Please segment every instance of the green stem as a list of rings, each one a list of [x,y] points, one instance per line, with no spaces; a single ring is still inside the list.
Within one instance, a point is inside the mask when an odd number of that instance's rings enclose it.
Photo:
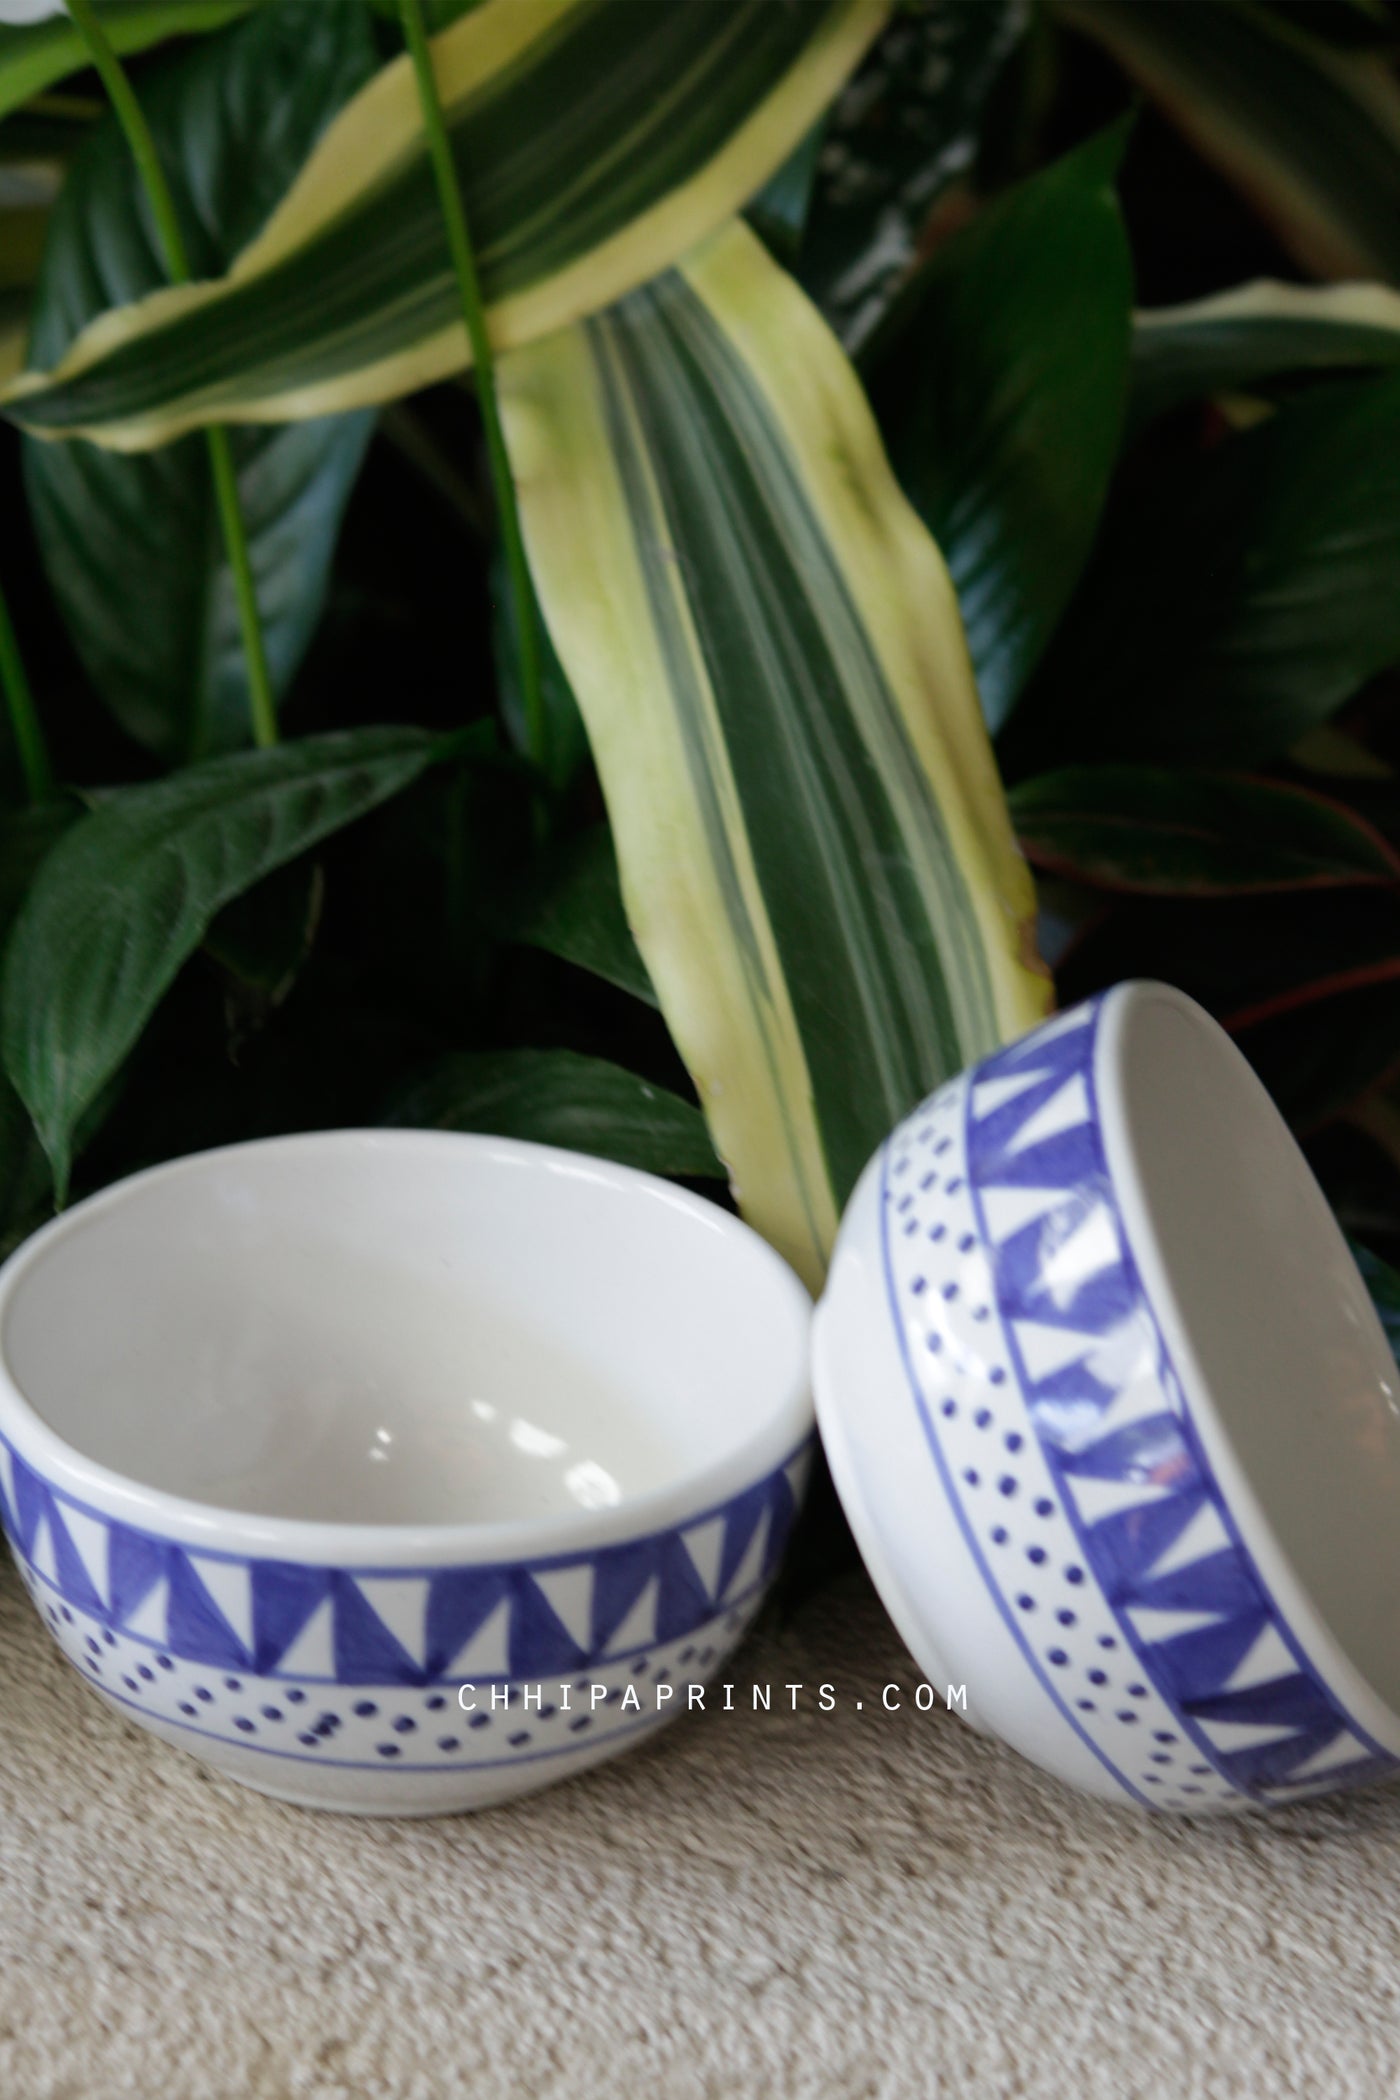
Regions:
[[[500,417],[489,332],[457,172],[447,134],[420,0],[400,0],[401,18],[416,77],[425,132],[470,345],[516,625],[527,746],[532,759],[543,768],[547,756],[540,648],[529,569],[523,542],[513,480]]]
[[[147,121],[119,59],[94,11],[93,0],[69,0],[69,13],[84,42],[127,139],[153,214],[171,282],[187,284],[192,276],[174,201]],[[250,711],[254,740],[261,747],[277,743],[276,715],[255,586],[227,431],[221,426],[209,426],[205,434],[225,550],[232,571],[249,683]]]
[[[207,426],[205,436],[225,546],[232,572],[249,681],[249,702],[254,742],[261,747],[271,747],[278,742],[277,718],[253,574],[237,487],[236,475],[227,428],[220,425]]]
[[[0,686],[3,690],[30,803],[39,804],[51,799],[53,778],[45,742],[6,601],[0,590]]]

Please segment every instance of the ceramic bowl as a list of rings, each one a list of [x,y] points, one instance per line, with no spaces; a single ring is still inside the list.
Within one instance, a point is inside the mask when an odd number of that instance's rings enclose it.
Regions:
[[[1395,1361],[1329,1207],[1262,1086],[1220,1028],[1189,999],[1163,986],[1133,983],[1057,1018],[942,1089],[897,1129],[870,1165],[846,1214],[813,1345],[818,1417],[837,1484],[873,1576],[938,1701],[965,1684],[968,1717],[1065,1779],[1115,1800],[1186,1812],[1292,1800],[1392,1773],[1400,1752],[1400,1409]]]
[[[800,1496],[811,1436],[807,1293],[762,1240],[716,1207],[648,1175],[532,1145],[434,1132],[337,1132],[242,1145],[165,1165],[107,1190],[41,1230],[0,1273],[0,1485],[4,1524],[31,1596],[62,1650],[97,1692],[158,1735],[259,1790],[310,1806],[415,1815],[481,1806],[543,1785],[615,1754],[685,1708],[740,1638],[772,1576]]]

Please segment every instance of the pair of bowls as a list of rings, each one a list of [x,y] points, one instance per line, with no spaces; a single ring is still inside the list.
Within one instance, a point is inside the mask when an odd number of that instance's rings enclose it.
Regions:
[[[1203,1011],[1164,986],[1129,985],[1047,1024],[937,1092],[872,1159],[848,1207],[821,1306],[752,1232],[710,1204],[642,1174],[526,1144],[428,1133],[335,1133],[236,1147],[156,1169],[95,1197],[35,1235],[0,1274],[0,1512],[30,1593],[67,1656],[106,1699],[238,1780],[306,1805],[402,1815],[480,1807],[582,1770],[699,1704],[771,1583],[803,1490],[816,1410],[833,1475],[873,1578],[937,1699],[964,1686],[967,1717],[1068,1781],[1119,1801],[1187,1812],[1285,1800],[1386,1775],[1400,1757],[1399,1377],[1381,1327],[1322,1194],[1248,1065]]]

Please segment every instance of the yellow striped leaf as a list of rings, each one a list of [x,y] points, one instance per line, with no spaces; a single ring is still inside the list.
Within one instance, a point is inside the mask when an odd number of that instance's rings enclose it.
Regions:
[[[488,0],[435,37],[435,65],[497,345],[524,344],[608,303],[668,265],[754,193],[826,107],[882,22],[889,0],[687,0]],[[117,450],[146,449],[206,421],[284,421],[369,405],[442,379],[470,358],[408,60],[385,67],[332,126],[268,225],[221,280],[159,292],[97,318],[51,372],[29,374],[0,393],[0,405],[37,436],[86,436]]]
[[[896,486],[854,370],[812,305],[742,224],[730,223],[669,271],[604,313],[503,358],[498,372],[529,550],[546,619],[584,714],[607,799],[632,929],[746,1215],[813,1284],[820,1278],[841,1205],[872,1148],[931,1085],[1042,1015],[1050,989],[1033,951],[1031,878],[1017,850],[980,712],[954,592],[935,544]]]
[[[1192,397],[1245,387],[1280,373],[1305,369],[1331,370],[1400,364],[1400,292],[1373,282],[1317,287],[1258,279],[1189,304],[1141,311],[1135,316],[1132,367],[1132,415],[1135,426]]]

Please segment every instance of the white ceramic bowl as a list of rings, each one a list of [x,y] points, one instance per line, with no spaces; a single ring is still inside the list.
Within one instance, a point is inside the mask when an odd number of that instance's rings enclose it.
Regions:
[[[502,1140],[420,1132],[341,1132],[260,1142],[179,1160],[109,1189],[42,1229],[0,1272],[0,1496],[5,1527],[32,1597],[66,1655],[101,1694],[162,1737],[260,1790],[308,1805],[403,1815],[477,1807],[564,1777],[619,1751],[683,1708],[741,1637],[772,1576],[799,1498],[811,1440],[807,1293],[775,1254],[736,1219],[663,1181],[576,1155]]]
[[[1396,1363],[1329,1207],[1263,1088],[1219,1026],[1179,992],[1138,983],[1060,1016],[936,1093],[879,1151],[849,1205],[816,1327],[814,1372],[823,1440],[857,1538],[894,1618],[930,1683],[966,1686],[969,1717],[1064,1778],[1107,1797],[1185,1812],[1288,1800],[1392,1773],[1400,1756],[1400,1408]]]

